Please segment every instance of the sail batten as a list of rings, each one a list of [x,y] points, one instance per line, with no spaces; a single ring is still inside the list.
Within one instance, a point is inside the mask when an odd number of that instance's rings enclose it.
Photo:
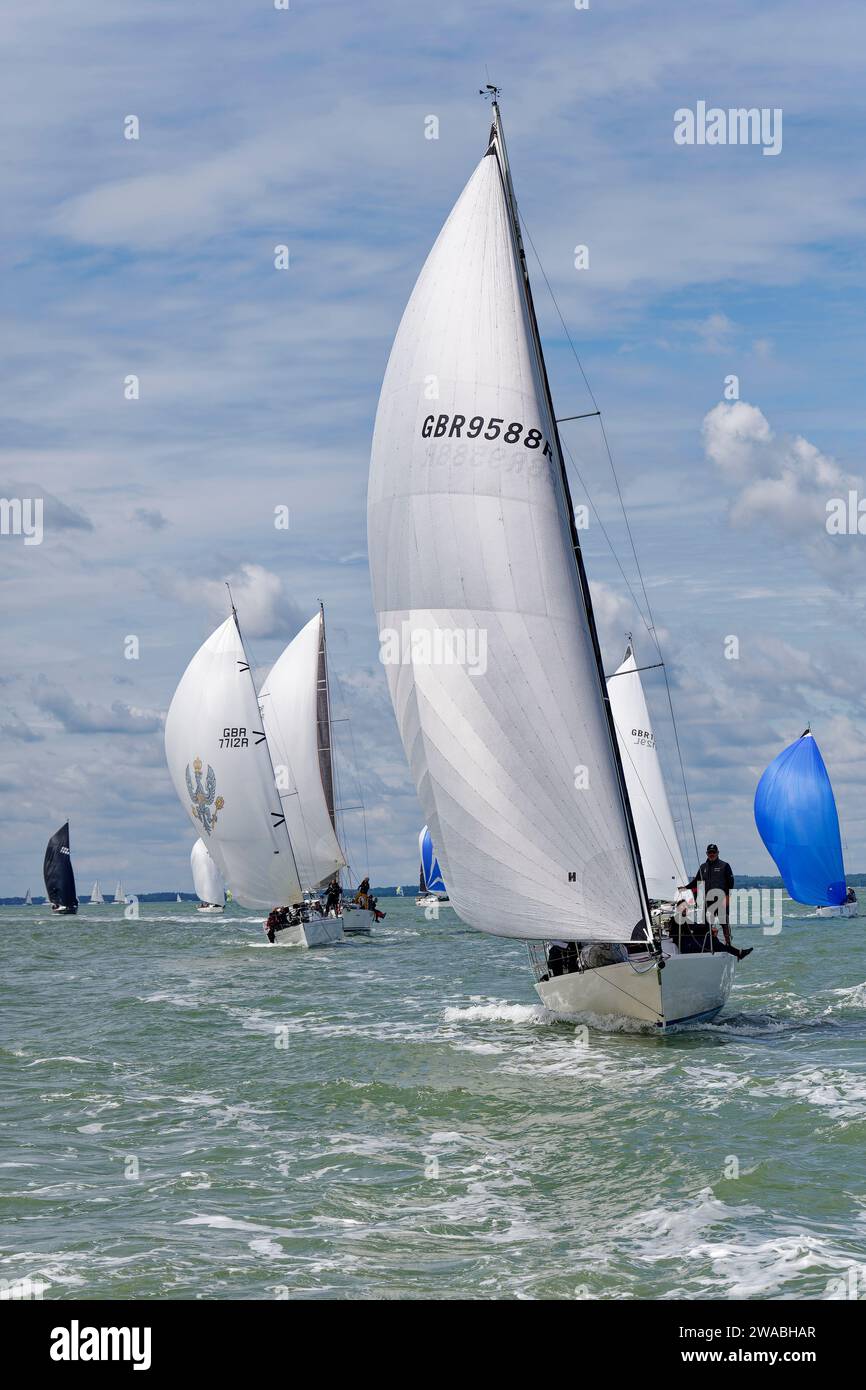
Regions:
[[[577,565],[556,433],[528,306],[494,137],[494,156],[481,159],[433,247],[406,308],[388,364],[374,431],[368,502],[369,551],[382,654],[400,732],[452,904],[468,924],[506,936],[626,941],[644,914],[625,800],[599,674],[594,630]]]

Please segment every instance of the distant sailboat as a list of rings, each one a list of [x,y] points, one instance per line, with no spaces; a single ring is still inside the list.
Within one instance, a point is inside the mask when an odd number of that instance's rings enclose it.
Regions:
[[[415,901],[417,906],[425,907],[448,903],[447,891],[438,861],[435,855],[432,840],[426,824],[419,833],[419,854],[420,860],[419,891]]]
[[[166,757],[176,792],[225,882],[231,882],[234,899],[244,907],[270,912],[274,907],[288,907],[293,921],[281,934],[281,943],[306,946],[330,945],[342,936],[340,920],[316,917],[305,909],[302,882],[275,771],[279,758],[273,755],[234,605],[230,617],[209,637],[190,662],[174,694],[165,723]]]
[[[178,892],[176,895],[176,903],[181,903],[182,901],[181,895]]]
[[[125,895],[123,885],[121,881],[117,882],[112,902],[120,904],[125,903]]]
[[[99,882],[97,879],[92,886],[90,897],[90,903],[93,905],[100,905],[104,903],[104,898],[101,891]]]
[[[660,1026],[719,1013],[732,987],[735,957],[722,953],[682,954],[653,928],[637,839],[610,710],[592,604],[532,299],[498,105],[495,99],[488,148],[449,216],[418,278],[390,355],[375,423],[368,499],[368,553],[385,670],[402,741],[455,911],[470,927],[529,942],[538,994],[556,1013],[625,1016]],[[429,381],[438,385],[436,402],[429,401]]]
[[[818,917],[859,917],[859,905],[853,888],[847,888],[837,808],[830,780],[816,741],[807,729],[801,737],[782,751],[764,771],[756,789],[754,808],[756,825],[765,845],[775,862],[791,899],[816,907]]]
[[[23,906],[32,906],[32,898],[31,891],[28,887],[24,899]]]
[[[192,874],[195,890],[199,900],[197,912],[213,914],[222,913],[224,909],[225,890],[219,871],[204,842],[200,838],[195,841],[190,854]]]
[[[654,902],[673,905],[682,895],[679,891],[687,882],[685,866],[670,807],[659,755],[632,643],[629,641],[623,661],[607,682],[611,711],[616,729],[624,776],[638,841],[648,896]]]
[[[59,915],[74,915],[79,907],[70,855],[69,826],[68,820],[50,839],[45,852],[43,872],[47,898],[52,907],[52,911]]]

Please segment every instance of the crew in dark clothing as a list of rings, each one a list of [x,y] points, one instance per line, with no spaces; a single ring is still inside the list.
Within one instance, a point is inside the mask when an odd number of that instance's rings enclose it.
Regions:
[[[690,925],[681,921],[677,923],[680,949],[684,954],[705,951],[720,951],[732,954],[742,961],[754,948],[739,950],[732,945],[729,921],[730,894],[735,882],[730,865],[720,859],[717,845],[711,842],[707,847],[707,857],[692,880],[681,888],[690,890],[698,902],[698,885],[703,884],[704,894],[703,921]],[[722,927],[724,941],[718,941],[718,925]]]
[[[370,889],[370,884],[369,877],[365,877],[360,883],[354,900],[356,904],[364,908],[368,908],[368,900]]]
[[[336,876],[329,884],[327,890],[325,904],[325,909],[326,913],[332,910],[337,911],[342,895],[342,888]]]

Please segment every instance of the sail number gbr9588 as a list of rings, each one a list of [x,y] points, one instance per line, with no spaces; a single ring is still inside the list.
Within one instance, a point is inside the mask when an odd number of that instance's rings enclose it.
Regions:
[[[508,422],[504,418],[494,417],[440,414],[426,416],[421,427],[421,436],[425,438],[442,439],[482,439],[490,441],[500,440],[504,444],[519,445],[528,450],[541,450],[542,456],[553,459],[551,447],[538,428],[526,429],[521,422]]]

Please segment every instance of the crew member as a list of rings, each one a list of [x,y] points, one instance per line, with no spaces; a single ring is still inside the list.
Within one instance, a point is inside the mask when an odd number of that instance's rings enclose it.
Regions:
[[[729,920],[730,893],[736,883],[730,864],[720,859],[717,845],[711,842],[707,847],[705,860],[689,883],[680,887],[680,891],[690,890],[698,903],[698,884],[702,882],[704,890],[703,923],[696,921],[692,927],[680,919],[680,948],[684,954],[706,950],[721,951],[735,955],[740,961],[750,954],[753,948],[739,950],[732,945]],[[718,925],[722,927],[724,941],[718,941]]]

